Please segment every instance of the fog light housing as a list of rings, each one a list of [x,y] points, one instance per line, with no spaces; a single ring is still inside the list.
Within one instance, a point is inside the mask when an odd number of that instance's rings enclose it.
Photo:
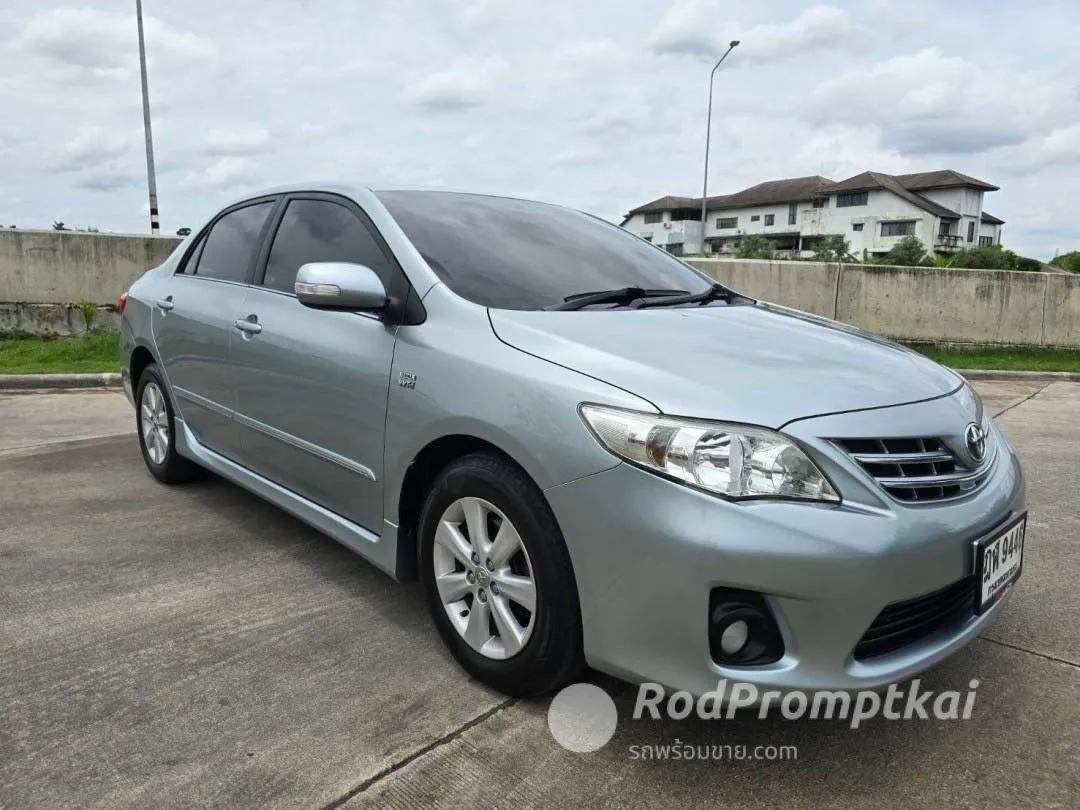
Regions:
[[[775,662],[783,656],[784,646],[781,634],[770,609],[761,594],[741,589],[727,588],[716,588],[710,593],[709,616],[709,642],[711,656],[716,663],[726,666],[751,666]]]

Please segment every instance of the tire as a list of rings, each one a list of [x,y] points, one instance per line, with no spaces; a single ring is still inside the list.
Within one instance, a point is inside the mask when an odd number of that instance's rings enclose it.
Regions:
[[[200,471],[199,467],[176,452],[174,410],[159,368],[154,362],[144,368],[137,382],[136,393],[136,427],[143,460],[149,472],[158,480],[167,484],[178,484],[197,477]]]
[[[440,635],[460,665],[477,680],[505,694],[517,697],[533,697],[550,693],[571,682],[584,667],[579,599],[570,558],[559,527],[539,488],[516,466],[494,453],[477,453],[452,462],[438,477],[427,496],[419,521],[420,573],[428,606]],[[492,554],[493,571],[484,558],[477,564],[469,554],[478,550]],[[533,609],[529,612],[527,580],[533,582]],[[473,525],[481,525],[479,544],[473,544]],[[507,557],[507,549],[514,547],[514,536],[518,539],[517,550]],[[509,521],[510,531],[502,531]]]

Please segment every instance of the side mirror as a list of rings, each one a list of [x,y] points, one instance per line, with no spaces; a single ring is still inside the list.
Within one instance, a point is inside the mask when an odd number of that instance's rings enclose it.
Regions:
[[[304,305],[315,308],[375,311],[383,309],[388,301],[388,295],[382,281],[372,269],[364,265],[342,262],[318,262],[305,264],[299,268],[294,285],[294,289],[298,299]]]

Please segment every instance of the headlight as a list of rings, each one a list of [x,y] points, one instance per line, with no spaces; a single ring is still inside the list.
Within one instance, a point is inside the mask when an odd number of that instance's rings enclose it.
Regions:
[[[728,498],[738,499],[774,497],[839,502],[839,496],[820,470],[798,446],[781,434],[770,430],[731,423],[698,422],[592,405],[581,405],[582,417],[603,445],[617,456],[657,473]]]

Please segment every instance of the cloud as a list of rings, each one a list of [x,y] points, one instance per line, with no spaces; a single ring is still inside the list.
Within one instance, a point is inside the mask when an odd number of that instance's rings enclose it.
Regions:
[[[258,175],[250,158],[235,156],[226,156],[212,162],[203,168],[185,173],[180,183],[181,187],[193,190],[220,190],[228,188],[247,187],[257,183]]]
[[[495,57],[479,62],[463,62],[449,68],[428,74],[405,88],[404,97],[407,102],[422,110],[434,112],[446,112],[459,111],[484,104],[489,101],[498,83],[498,77],[506,72],[506,63],[504,59]]]
[[[978,153],[999,146],[1017,144],[1051,124],[1054,118],[1078,109],[1075,88],[1006,69],[988,70],[961,57],[945,55],[939,48],[926,48],[915,53],[899,55],[870,66],[844,72],[819,84],[810,94],[812,120],[822,124],[873,124],[881,127],[883,143],[903,154],[930,154],[948,155]]]
[[[145,181],[145,176],[126,169],[111,170],[107,169],[97,169],[82,173],[73,183],[78,188],[99,192],[109,192],[143,185]]]
[[[793,20],[777,24],[762,24],[741,30],[734,23],[721,27],[721,8],[717,0],[677,0],[669,9],[647,43],[655,54],[688,55],[706,61],[713,61],[723,54],[732,40],[739,40],[740,44],[732,56],[742,63],[764,63],[793,58],[808,52],[841,45],[845,39],[862,30],[846,11],[835,6],[821,5],[806,9]]]
[[[138,41],[135,15],[115,13],[84,8],[62,7],[36,13],[26,23],[17,44],[27,52],[43,58],[73,74],[97,77],[119,77],[137,70]],[[197,36],[170,28],[157,18],[144,17],[144,29],[147,43],[148,63],[157,58],[192,61],[211,58],[215,48],[207,41]]]
[[[259,154],[267,151],[271,144],[271,134],[266,128],[247,128],[236,130],[213,130],[207,133],[196,146],[194,151],[201,155],[208,157],[243,156]]]
[[[89,165],[98,164],[116,159],[125,155],[131,150],[131,143],[125,136],[96,125],[84,125],[78,129],[75,135],[61,147],[57,160],[51,169],[55,171],[76,171],[85,168]]]
[[[571,167],[588,165],[600,162],[603,158],[603,153],[597,148],[590,146],[582,146],[580,147],[569,147],[561,151],[552,157],[548,164],[554,167]]]

